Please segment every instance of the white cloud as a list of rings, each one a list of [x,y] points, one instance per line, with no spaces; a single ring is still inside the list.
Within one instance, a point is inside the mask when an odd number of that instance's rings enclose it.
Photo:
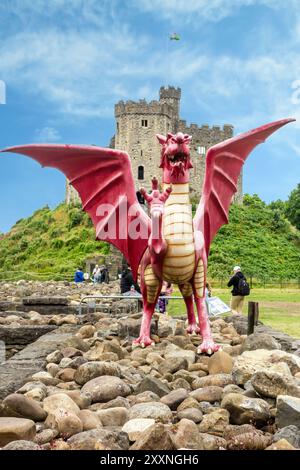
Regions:
[[[211,21],[217,22],[229,16],[236,14],[239,9],[243,7],[248,7],[262,5],[269,7],[276,8],[283,5],[279,0],[150,0],[132,0],[138,9],[148,12],[161,15],[164,18],[179,26],[181,24],[194,22],[196,18],[200,18]]]
[[[45,127],[38,129],[35,130],[35,141],[38,142],[58,142],[62,139],[58,130],[52,127],[45,126]]]
[[[142,36],[138,41],[124,26],[121,30],[106,32],[94,32],[86,31],[79,35],[74,31],[59,31],[51,29],[47,29],[42,32],[22,32],[1,42],[0,49],[1,62],[0,67],[0,76],[5,78],[8,85],[16,87],[34,95],[39,94],[49,101],[55,104],[60,112],[76,115],[107,115],[112,116],[114,102],[118,99],[124,98],[130,91],[124,83],[121,70],[122,64],[128,61],[134,62],[142,52],[144,40]]]
[[[28,31],[25,24],[19,33],[3,36],[0,46],[0,77],[5,80],[9,87],[15,88],[53,105],[56,115],[81,118],[100,117],[113,117],[114,103],[120,99],[157,98],[157,87],[162,84],[174,84],[183,88],[182,105],[183,109],[193,110],[196,117],[198,110],[205,111],[208,119],[215,119],[217,108],[220,122],[231,122],[241,131],[262,121],[298,113],[298,107],[292,104],[292,82],[300,78],[299,53],[295,34],[291,31],[266,51],[257,53],[254,45],[250,53],[244,57],[235,54],[207,51],[200,42],[190,43],[179,42],[174,48],[170,47],[166,58],[166,49],[159,38],[135,31],[127,24],[122,1],[52,0],[45,11],[45,1],[15,0],[11,2],[11,12],[22,20],[31,12],[32,20]],[[193,18],[196,25],[199,14],[206,19],[214,19],[233,14],[238,7],[264,4],[276,8],[281,3],[276,0],[195,0],[184,1],[179,0],[139,0],[135,7],[147,12],[156,12],[157,16],[175,15],[183,21]],[[57,18],[59,12],[69,27],[58,29],[49,19]],[[127,0],[128,11],[135,6],[135,0]],[[264,28],[264,43],[268,44],[268,31]],[[42,27],[38,27],[39,20],[44,22]],[[298,2],[291,1],[292,7]]]

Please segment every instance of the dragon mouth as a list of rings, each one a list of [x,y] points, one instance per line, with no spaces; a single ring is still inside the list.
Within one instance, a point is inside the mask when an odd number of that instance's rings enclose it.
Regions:
[[[185,153],[179,152],[172,155],[168,155],[168,160],[172,167],[173,166],[181,166],[181,165],[186,163],[187,159],[187,155]]]

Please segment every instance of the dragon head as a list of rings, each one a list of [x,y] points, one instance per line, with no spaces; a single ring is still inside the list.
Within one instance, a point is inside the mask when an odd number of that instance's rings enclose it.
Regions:
[[[192,137],[186,134],[179,132],[175,135],[168,133],[166,137],[159,134],[155,135],[162,146],[161,159],[160,166],[163,170],[163,181],[166,183],[185,183],[189,181],[189,169],[193,167],[191,162],[190,155],[189,143]]]

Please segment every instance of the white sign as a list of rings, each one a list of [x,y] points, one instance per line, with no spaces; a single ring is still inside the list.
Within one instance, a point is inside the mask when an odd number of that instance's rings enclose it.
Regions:
[[[208,312],[209,316],[214,316],[219,315],[230,312],[231,310],[232,309],[219,298],[217,297],[207,297],[206,300],[208,308]]]

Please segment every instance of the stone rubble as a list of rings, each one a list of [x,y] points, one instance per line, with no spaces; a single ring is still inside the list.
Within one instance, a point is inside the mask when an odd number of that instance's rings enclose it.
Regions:
[[[56,348],[45,353],[45,367],[30,374],[16,390],[10,390],[0,403],[0,448],[7,450],[168,450],[186,449],[207,450],[259,450],[300,449],[300,356],[284,349],[281,344],[265,333],[246,336],[238,332],[233,322],[219,318],[211,319],[213,338],[222,345],[222,349],[210,357],[197,354],[197,347],[201,341],[200,337],[185,334],[185,321],[160,315],[157,329],[152,334],[155,344],[145,349],[132,347],[132,340],[140,326],[141,314],[137,313],[113,316],[106,312],[96,312],[82,324],[68,317],[71,330],[61,343],[55,343]],[[58,283],[54,293],[50,283],[41,283],[39,296],[60,296],[68,298],[68,302],[78,302],[88,288]],[[0,283],[0,297],[7,302],[16,301],[23,296],[32,296],[37,290],[37,283],[21,283],[13,285]],[[37,326],[42,325],[48,315],[30,311],[26,317],[19,315],[1,316],[1,321],[9,319],[11,325],[28,321]],[[59,323],[59,319],[53,315],[52,322]]]

